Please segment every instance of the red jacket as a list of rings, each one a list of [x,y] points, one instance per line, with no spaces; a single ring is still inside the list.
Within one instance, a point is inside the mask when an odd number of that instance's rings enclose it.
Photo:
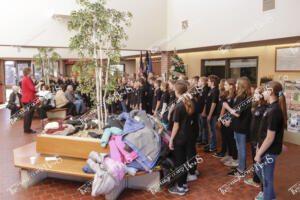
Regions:
[[[27,103],[31,102],[36,98],[35,93],[35,87],[32,80],[29,77],[25,76],[22,79],[21,88],[22,86],[22,101],[23,103]]]

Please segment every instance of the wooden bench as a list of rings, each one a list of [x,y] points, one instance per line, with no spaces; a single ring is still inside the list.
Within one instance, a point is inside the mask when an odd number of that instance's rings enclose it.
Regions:
[[[66,117],[67,113],[67,108],[57,108],[47,111],[47,115],[48,119],[64,119]]]
[[[46,161],[45,158],[52,155],[39,154],[35,149],[39,148],[36,141],[18,148],[14,149],[13,153],[14,157],[14,163],[15,167],[20,168],[21,187],[26,188],[31,186],[48,177],[58,178],[63,179],[84,182],[93,179],[94,174],[89,174],[82,171],[82,169],[86,164],[86,159],[77,158],[60,156],[57,161]],[[118,197],[125,188],[148,190],[153,186],[159,184],[160,179],[160,175],[159,170],[155,170],[151,173],[145,172],[138,172],[135,176],[127,175],[125,176],[120,184],[112,190],[110,194],[105,195],[106,200],[114,200],[118,198]],[[37,158],[36,163],[32,164],[30,161],[30,157],[34,156]],[[46,138],[41,138],[39,139],[43,140]],[[86,153],[82,154],[82,155],[86,156]],[[59,150],[55,152],[59,152]]]

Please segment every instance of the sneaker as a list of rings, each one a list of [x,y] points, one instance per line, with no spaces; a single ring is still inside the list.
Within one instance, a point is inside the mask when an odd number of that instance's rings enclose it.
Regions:
[[[218,149],[214,148],[214,149],[209,148],[207,149],[206,149],[203,151],[207,153],[216,151]]]
[[[197,175],[196,174],[194,175],[188,174],[187,177],[187,182],[190,182],[198,180],[197,179]]]
[[[263,192],[260,192],[255,198],[255,200],[263,200],[264,198]]]
[[[176,185],[168,189],[169,193],[174,194],[181,195],[181,196],[185,195],[185,191],[183,187],[181,188]]]
[[[220,153],[216,153],[212,156],[217,158],[221,158],[225,157],[225,153],[219,152]]]
[[[260,186],[261,185],[253,181],[253,178],[248,178],[250,179],[245,179],[244,182],[245,183],[252,186],[259,188]]]
[[[228,156],[224,156],[220,161],[225,163],[226,162],[233,159],[231,158],[233,157],[226,155]]]
[[[236,160],[230,160],[224,163],[225,166],[233,167],[237,167],[238,165],[238,161]]]
[[[233,170],[227,174],[228,176],[241,177],[245,177],[245,173],[243,172],[238,171],[240,170],[235,169]]]
[[[189,190],[187,184],[183,184],[183,186],[184,192],[188,192]]]
[[[196,170],[195,171],[196,176],[199,176],[199,172],[200,171]]]
[[[206,150],[210,148],[210,145],[206,145],[204,148],[204,150]]]

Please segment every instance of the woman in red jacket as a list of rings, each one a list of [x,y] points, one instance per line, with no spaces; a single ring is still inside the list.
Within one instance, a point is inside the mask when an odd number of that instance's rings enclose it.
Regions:
[[[25,68],[23,69],[23,73],[24,77],[22,79],[22,84],[21,82],[22,90],[22,97],[21,101],[22,101],[24,105],[24,109],[27,111],[24,114],[24,133],[29,133],[27,134],[33,133],[37,133],[31,129],[31,126],[34,109],[34,105],[36,97],[35,94],[36,90],[42,83],[41,81],[38,85],[34,86],[33,82],[30,77],[31,77],[32,73],[30,68]]]

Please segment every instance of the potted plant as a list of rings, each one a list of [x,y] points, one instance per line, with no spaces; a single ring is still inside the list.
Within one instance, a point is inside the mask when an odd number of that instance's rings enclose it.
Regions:
[[[106,7],[106,0],[100,0],[91,1],[87,0],[79,0],[78,2],[80,7],[79,9],[71,12],[70,20],[68,23],[69,30],[73,32],[74,36],[70,40],[70,48],[76,51],[81,59],[81,60],[74,69],[79,71],[79,75],[80,83],[87,86],[89,91],[92,91],[91,97],[95,98],[98,112],[98,120],[99,128],[104,126],[107,118],[106,97],[109,91],[115,88],[115,83],[110,72],[115,71],[110,65],[119,64],[120,52],[121,47],[123,47],[122,42],[128,38],[127,34],[125,32],[125,28],[129,26],[132,16],[131,12],[122,12]],[[82,86],[80,89],[84,89]]]
[[[33,60],[35,64],[35,66],[39,66],[41,67],[37,70],[41,70],[43,79],[48,86],[50,83],[50,73],[52,74],[54,73],[55,65],[60,58],[60,56],[59,54],[55,52],[53,48],[38,48],[38,51],[39,53],[33,56]]]

